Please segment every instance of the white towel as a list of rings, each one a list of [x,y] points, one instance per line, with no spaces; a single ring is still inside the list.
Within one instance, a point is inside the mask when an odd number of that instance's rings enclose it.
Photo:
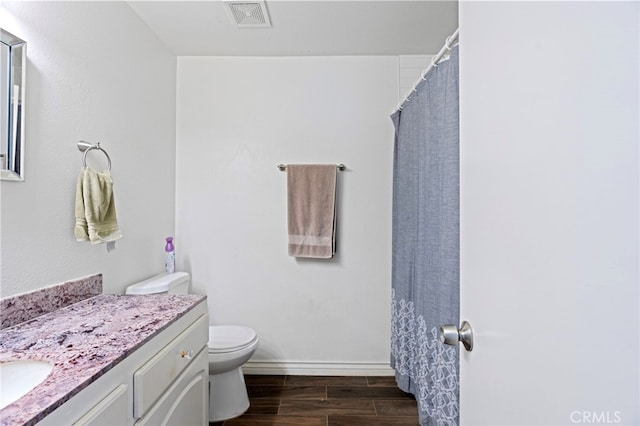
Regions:
[[[322,258],[332,258],[335,252],[336,202],[336,165],[287,165],[288,207],[288,251],[290,256],[299,257]]]
[[[77,182],[75,208],[76,223],[75,228],[75,236],[77,241],[89,241],[93,244],[107,243],[123,238],[118,225],[116,213],[113,189],[113,181],[109,171],[97,172],[89,167],[85,167],[80,171]]]

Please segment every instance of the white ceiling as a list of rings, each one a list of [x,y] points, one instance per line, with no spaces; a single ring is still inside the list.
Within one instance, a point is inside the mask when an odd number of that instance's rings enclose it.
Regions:
[[[272,24],[272,28],[238,28],[226,10],[223,0],[178,1],[158,1],[128,1],[129,5],[162,41],[178,56],[229,56],[380,55],[433,54],[438,52],[446,39],[457,28],[457,13],[458,5],[456,0],[435,1],[431,0],[326,0],[318,1],[300,0],[265,0]]]

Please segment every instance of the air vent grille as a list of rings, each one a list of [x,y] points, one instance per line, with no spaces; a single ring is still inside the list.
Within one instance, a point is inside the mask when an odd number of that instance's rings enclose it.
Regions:
[[[229,13],[235,24],[240,28],[249,28],[270,27],[271,25],[268,13],[264,1],[258,1],[260,0],[247,2],[229,1],[225,2]]]

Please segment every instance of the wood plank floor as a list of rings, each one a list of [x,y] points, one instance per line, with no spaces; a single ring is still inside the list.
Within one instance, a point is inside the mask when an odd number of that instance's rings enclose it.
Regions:
[[[414,426],[419,425],[416,402],[412,395],[403,392],[397,388],[394,377],[370,377],[350,376],[346,377],[322,376],[290,376],[246,375],[245,379],[251,404],[247,412],[239,417],[222,422],[209,423],[210,426],[289,426],[293,425],[310,426]]]

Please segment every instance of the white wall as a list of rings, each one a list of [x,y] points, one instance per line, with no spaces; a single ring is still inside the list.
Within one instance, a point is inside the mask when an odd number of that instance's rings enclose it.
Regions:
[[[176,241],[178,266],[192,273],[195,291],[207,294],[213,323],[243,323],[256,329],[262,342],[253,360],[305,373],[334,372],[343,368],[355,373],[387,368],[389,361],[390,314],[391,178],[393,151],[393,128],[389,116],[398,101],[398,65],[396,57],[326,57],[276,58],[182,57],[178,59],[177,130],[177,186]],[[338,174],[339,190],[337,254],[333,260],[298,260],[287,255],[286,199],[286,174],[275,168],[278,163],[345,163],[348,170]]]
[[[461,319],[469,320],[475,330],[475,350],[461,353],[461,425],[505,425],[640,424],[639,358],[639,230],[640,2],[481,2],[467,1],[460,4],[461,185]]]
[[[0,8],[2,27],[27,41],[27,73],[25,182],[1,182],[1,238],[2,250],[1,293],[3,297],[96,272],[104,273],[104,292],[121,292],[128,283],[162,270],[164,237],[173,233],[174,225],[175,84],[176,60],[124,2],[17,2],[3,1]],[[93,246],[75,241],[73,232],[76,177],[81,167],[82,154],[75,145],[79,139],[101,142],[112,158],[117,211],[124,238],[117,242],[116,250],[108,254],[104,245]]]

